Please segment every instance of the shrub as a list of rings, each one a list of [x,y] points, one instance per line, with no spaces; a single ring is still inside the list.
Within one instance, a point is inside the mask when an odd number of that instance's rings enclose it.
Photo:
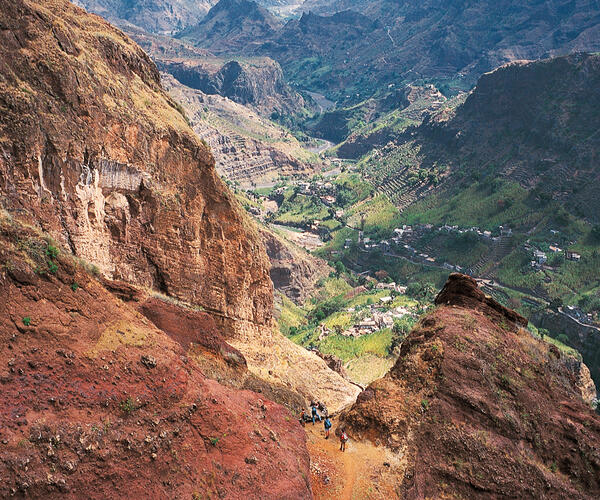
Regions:
[[[29,316],[27,316],[23,318],[22,321],[25,326],[30,326],[31,322],[31,317]]]
[[[73,283],[72,283],[71,287],[72,291],[76,292],[79,287],[79,284],[75,282]]]
[[[54,259],[58,257],[59,253],[59,249],[58,248],[54,246],[49,244],[46,250],[46,254],[50,259]]]
[[[122,411],[127,414],[130,414],[137,409],[137,407],[136,403],[130,395],[126,400],[122,401],[119,406]]]
[[[48,267],[48,271],[52,274],[54,274],[56,273],[58,269],[58,265],[54,262],[52,261],[48,261],[47,263]]]

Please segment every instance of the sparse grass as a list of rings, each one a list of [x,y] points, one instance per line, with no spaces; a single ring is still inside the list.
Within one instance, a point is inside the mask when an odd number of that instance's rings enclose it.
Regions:
[[[138,407],[136,402],[130,395],[126,400],[122,401],[119,405],[120,408],[124,413],[129,414],[133,413],[134,411],[138,409]]]
[[[50,244],[48,244],[48,246],[46,250],[46,255],[52,260],[56,259],[58,256],[60,252],[58,248],[57,247]]]

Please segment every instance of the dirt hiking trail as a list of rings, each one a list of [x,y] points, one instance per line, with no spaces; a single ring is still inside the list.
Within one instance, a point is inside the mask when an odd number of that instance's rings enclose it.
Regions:
[[[313,427],[312,423],[306,424],[307,443],[311,459],[311,474],[314,496],[315,500],[340,500],[393,499],[398,497],[394,489],[394,477],[402,466],[401,455],[397,455],[382,447],[377,447],[368,442],[358,442],[350,439],[346,446],[346,452],[340,452],[340,440],[332,431],[328,440],[324,439],[325,434],[322,423],[316,422]]]

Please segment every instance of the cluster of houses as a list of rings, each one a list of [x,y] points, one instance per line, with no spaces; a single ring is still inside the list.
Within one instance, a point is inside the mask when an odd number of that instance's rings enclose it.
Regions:
[[[538,270],[547,262],[548,258],[546,253],[536,248],[528,247],[532,252],[533,259],[530,263],[531,267]],[[564,253],[566,260],[577,262],[581,260],[581,255],[578,253],[570,250],[564,251],[556,245],[549,245],[549,251],[553,253]]]
[[[412,313],[407,308],[400,306],[393,308],[390,307],[394,299],[390,294],[379,298],[377,304],[368,304],[365,310],[359,312],[356,307],[350,307],[345,310],[349,313],[356,314],[356,319],[352,326],[345,330],[340,332],[335,332],[345,336],[352,337],[358,337],[378,331],[387,328],[392,328],[395,320]],[[375,287],[376,290],[387,290],[402,294],[406,293],[407,287],[392,282],[388,283],[378,282]],[[320,325],[320,340],[334,332],[325,326],[326,325]]]
[[[331,204],[335,202],[336,186],[332,183],[328,181],[316,181],[312,182],[302,181],[297,183],[301,194],[311,196],[317,196],[325,198],[332,203]]]
[[[590,313],[586,313],[576,306],[570,305],[560,309],[569,316],[579,321],[584,324],[593,323],[594,319],[593,315]]]

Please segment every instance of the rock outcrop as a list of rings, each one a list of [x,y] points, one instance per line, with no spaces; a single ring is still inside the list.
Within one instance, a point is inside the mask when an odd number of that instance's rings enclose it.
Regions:
[[[18,1],[2,7],[2,43],[8,56],[0,59],[2,78],[0,91],[1,183],[4,207],[35,222],[80,257],[95,263],[105,275],[151,288],[202,306],[230,324],[240,321],[264,326],[271,321],[272,297],[267,258],[258,235],[216,175],[209,150],[200,143],[175,104],[161,88],[157,68],[137,46],[101,19],[91,16],[63,1],[56,0],[40,4]]]
[[[281,292],[297,304],[303,303],[311,294],[315,290],[316,284],[320,279],[327,276],[332,270],[324,260],[309,254],[304,250],[296,246],[271,230],[261,226],[260,231],[266,247],[267,254],[271,262],[270,275],[275,289]]]
[[[0,60],[0,200],[4,208],[15,217],[41,228],[75,255],[95,264],[104,276],[154,290],[202,308],[213,317],[221,334],[245,354],[250,371],[276,386],[308,397],[316,379],[323,386],[315,390],[330,393],[335,405],[349,404],[357,391],[327,366],[323,362],[273,331],[273,288],[269,275],[270,265],[257,229],[215,173],[213,156],[191,130],[179,105],[164,92],[156,66],[138,46],[106,22],[62,0],[38,2],[19,0],[0,6],[0,45],[4,48]]]
[[[253,392],[225,387],[203,375],[208,363],[225,365],[240,375],[245,371],[245,358],[217,336],[209,316],[158,301],[125,284],[107,282],[93,275],[93,270],[60,250],[48,238],[2,213],[0,217],[0,381],[3,400],[0,411],[0,498],[194,498],[203,495],[232,499],[247,498],[312,498],[308,455],[304,432],[288,410]],[[187,320],[186,314],[195,315],[195,331],[176,331]]]
[[[219,95],[228,98],[237,103],[251,107],[266,116],[294,114],[302,110],[304,103],[302,97],[291,89],[285,82],[281,68],[276,62],[268,58],[253,59],[249,62],[234,60],[225,60],[222,66],[214,65],[213,59],[208,62],[196,61],[181,61],[159,60],[158,65],[161,70],[174,76],[179,82],[188,87],[199,90],[208,95]]]
[[[400,452],[403,459],[395,467],[397,495],[402,498],[438,498],[451,495],[473,498],[506,497],[531,498],[597,498],[600,493],[600,419],[582,399],[577,378],[557,348],[534,338],[522,327],[527,321],[485,296],[470,277],[454,273],[436,300],[437,308],[423,318],[402,344],[398,361],[389,373],[362,392],[353,407],[341,415],[339,427],[345,426],[351,437],[370,440]]]

